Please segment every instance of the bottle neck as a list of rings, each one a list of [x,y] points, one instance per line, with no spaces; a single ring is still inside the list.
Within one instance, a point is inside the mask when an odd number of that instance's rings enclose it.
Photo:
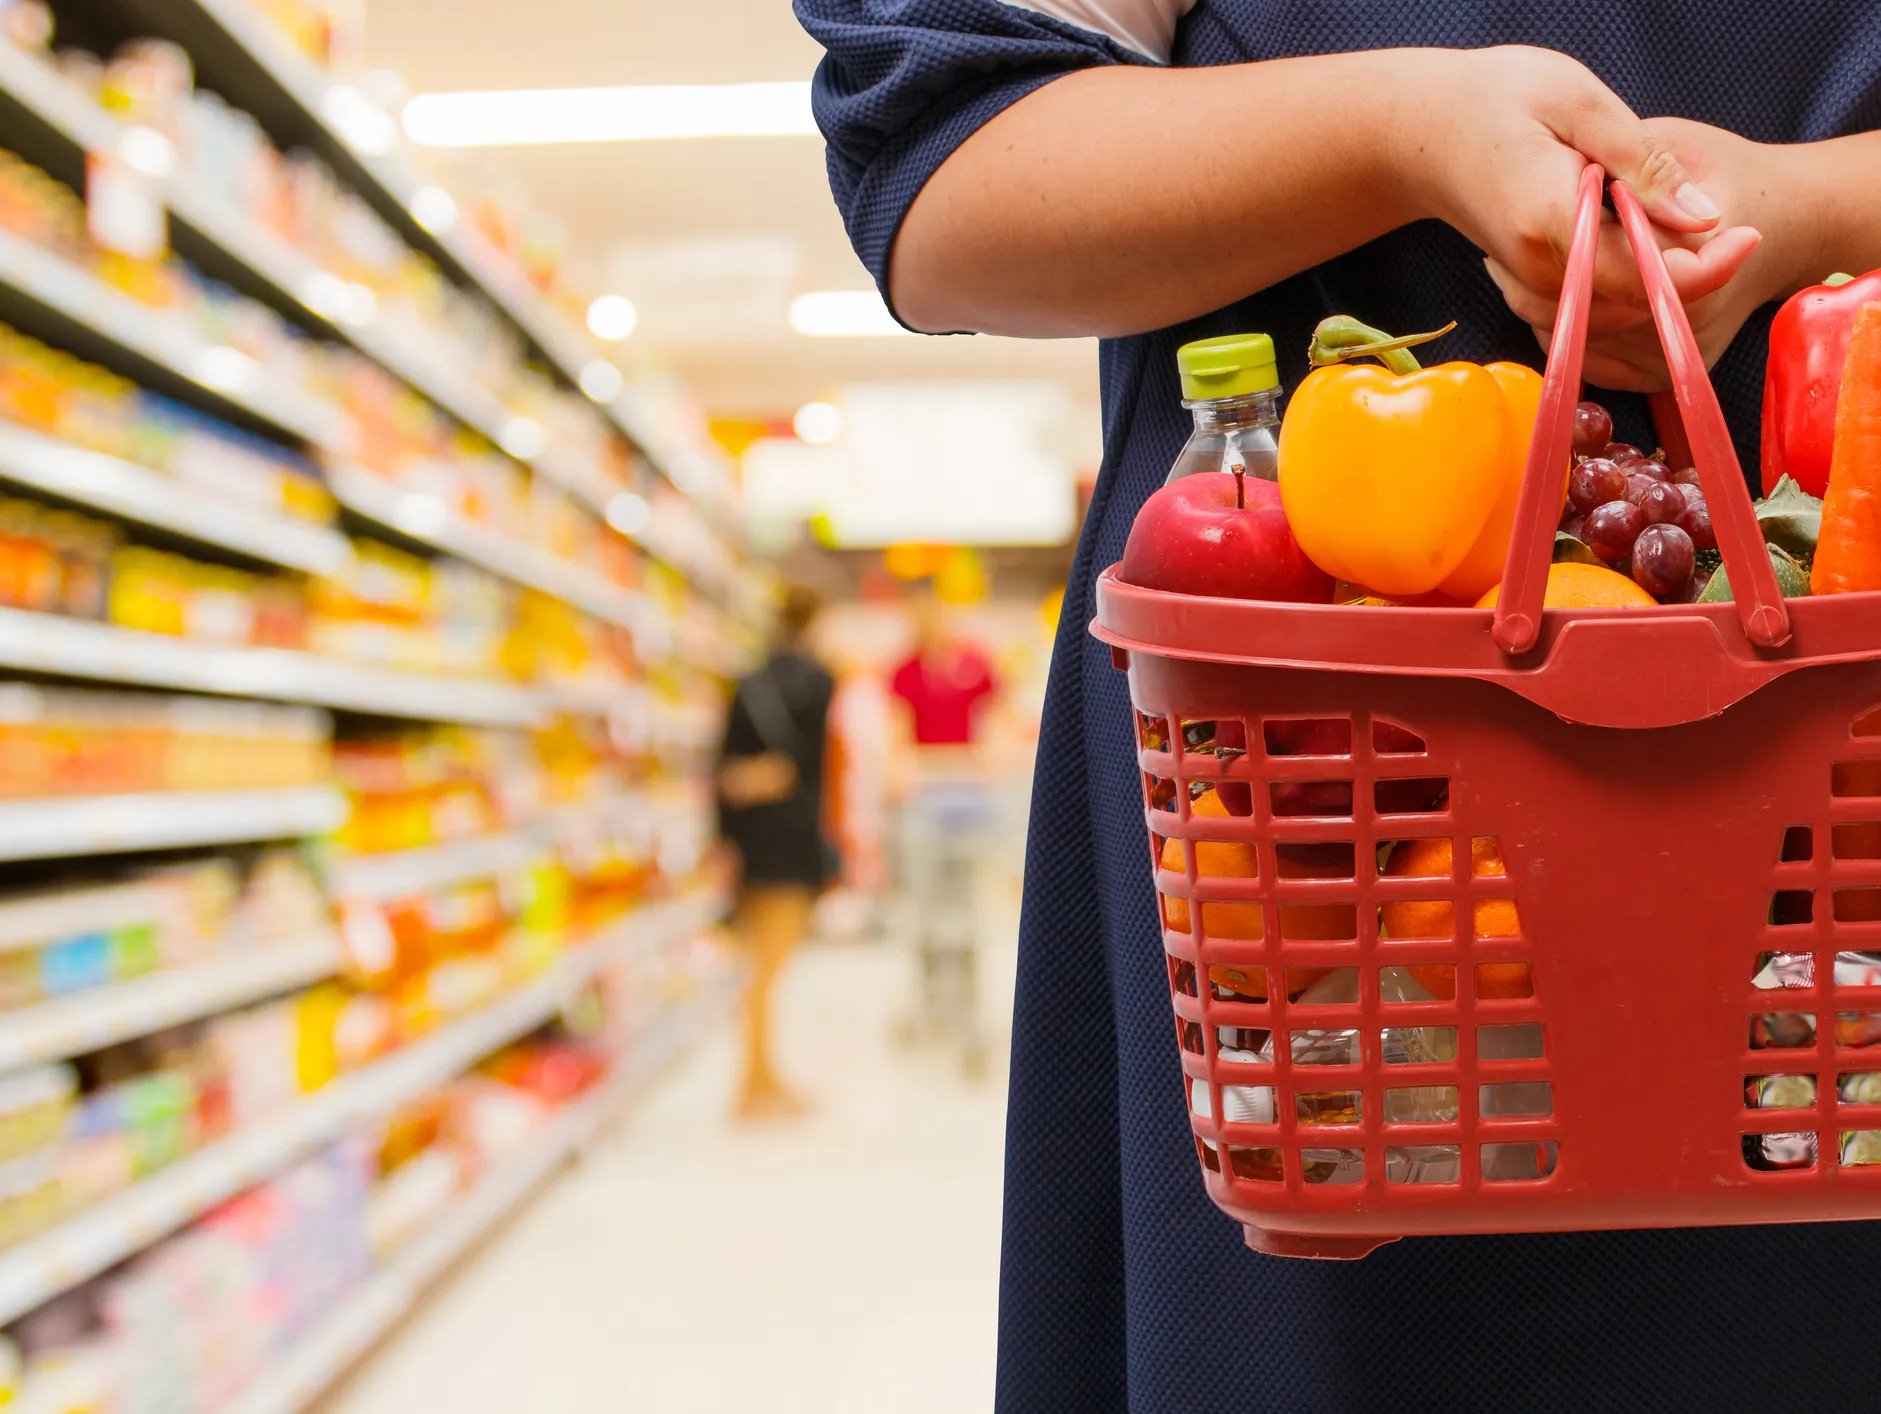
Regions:
[[[1192,411],[1195,431],[1199,433],[1223,434],[1246,428],[1277,424],[1278,389],[1226,399],[1190,401],[1184,404]]]

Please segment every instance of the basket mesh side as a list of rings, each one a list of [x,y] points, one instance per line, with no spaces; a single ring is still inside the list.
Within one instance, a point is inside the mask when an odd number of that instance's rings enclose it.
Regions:
[[[1145,807],[1191,1125],[1211,1186],[1237,1204],[1260,1209],[1313,1191],[1321,1201],[1425,1187],[1548,1182],[1561,1158],[1542,1000],[1546,990],[1520,926],[1514,881],[1501,874],[1499,841],[1465,832],[1448,807],[1457,767],[1410,728],[1367,715],[1186,717],[1136,714]]]
[[[1820,817],[1782,829],[1768,918],[1750,963],[1741,1146],[1749,1170],[1828,1182],[1860,1172],[1881,1181],[1881,707],[1860,713],[1830,769]]]

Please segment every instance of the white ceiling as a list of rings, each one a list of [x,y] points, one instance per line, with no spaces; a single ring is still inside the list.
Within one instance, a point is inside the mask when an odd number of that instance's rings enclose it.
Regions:
[[[978,338],[810,340],[789,333],[784,316],[789,297],[810,288],[862,288],[869,280],[850,248],[828,190],[819,138],[755,138],[501,149],[441,161],[471,160],[515,195],[555,213],[565,225],[571,247],[595,280],[636,300],[643,320],[632,342],[672,361],[711,411],[762,414],[783,412],[849,382],[884,379],[1046,378],[1061,381],[1095,426],[1095,352],[1088,342],[1045,343]],[[473,0],[366,0],[367,62],[400,72],[411,92],[614,84],[724,82],[808,78],[821,53],[793,19],[785,0]]]

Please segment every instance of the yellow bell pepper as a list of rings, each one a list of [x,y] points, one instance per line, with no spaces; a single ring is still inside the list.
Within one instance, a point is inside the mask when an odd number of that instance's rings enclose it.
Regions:
[[[1308,557],[1334,577],[1394,598],[1438,592],[1469,602],[1500,580],[1541,387],[1540,376],[1521,365],[1450,363],[1423,370],[1407,348],[1448,331],[1396,340],[1346,317],[1325,320],[1315,334],[1312,371],[1293,394],[1280,434],[1279,475],[1282,502],[1296,539]],[[1341,363],[1364,354],[1379,357],[1384,367]]]

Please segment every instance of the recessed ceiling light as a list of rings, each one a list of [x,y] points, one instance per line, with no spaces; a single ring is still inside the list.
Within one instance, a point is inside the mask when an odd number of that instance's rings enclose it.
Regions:
[[[793,299],[788,310],[789,326],[799,334],[811,337],[863,337],[902,335],[910,332],[897,322],[875,289],[808,292]]]
[[[618,294],[605,294],[598,297],[590,304],[587,314],[588,327],[594,336],[606,342],[619,342],[629,337],[638,325],[638,311],[631,300]]]
[[[620,369],[614,364],[605,359],[595,359],[584,364],[579,373],[578,380],[582,392],[593,401],[604,404],[609,403],[621,393],[624,381]]]
[[[409,138],[422,145],[452,147],[682,139],[706,137],[815,135],[817,130],[811,110],[809,82],[786,82],[474,91],[418,95],[405,104],[402,121]]]
[[[414,220],[424,229],[434,234],[442,234],[449,231],[455,224],[458,212],[455,201],[447,191],[435,185],[427,185],[413,192],[408,204]]]
[[[793,429],[798,439],[806,443],[820,445],[832,443],[840,438],[844,425],[842,413],[838,407],[826,401],[813,401],[798,408],[793,418]]]

